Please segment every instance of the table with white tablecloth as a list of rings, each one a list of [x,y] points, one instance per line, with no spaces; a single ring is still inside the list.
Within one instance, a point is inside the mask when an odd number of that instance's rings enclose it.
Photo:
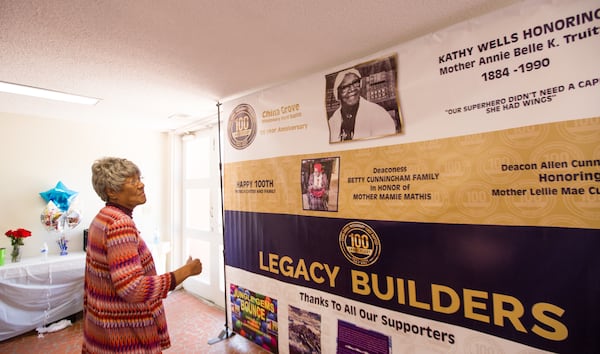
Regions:
[[[15,263],[8,263],[0,267],[0,341],[22,334],[40,327],[44,327],[52,323],[80,312],[83,308],[83,293],[85,262],[85,252],[74,252],[63,256],[55,255],[27,258]]]

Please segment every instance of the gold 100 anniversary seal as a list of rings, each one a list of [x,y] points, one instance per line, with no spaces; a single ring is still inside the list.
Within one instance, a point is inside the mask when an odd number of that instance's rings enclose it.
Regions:
[[[257,132],[256,115],[254,109],[249,104],[238,104],[229,116],[228,127],[228,136],[230,143],[234,148],[239,150],[244,149],[251,144],[256,136]]]
[[[376,262],[380,255],[381,251],[381,244],[378,236],[370,226],[361,222],[354,221],[347,224],[343,227],[339,235],[339,243],[341,251],[348,261],[358,266],[369,266]]]

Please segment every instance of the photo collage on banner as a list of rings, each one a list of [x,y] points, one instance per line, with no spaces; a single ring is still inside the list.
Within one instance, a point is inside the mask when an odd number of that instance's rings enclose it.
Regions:
[[[236,332],[263,347],[274,353],[278,353],[278,331],[277,308],[277,300],[258,294],[246,289],[231,284],[230,288],[231,322]]]

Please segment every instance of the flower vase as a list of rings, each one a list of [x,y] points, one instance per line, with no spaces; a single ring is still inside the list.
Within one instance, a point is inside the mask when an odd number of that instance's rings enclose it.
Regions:
[[[11,262],[14,263],[19,262],[21,259],[21,254],[20,245],[16,244],[12,246],[14,247],[13,248],[11,254]]]

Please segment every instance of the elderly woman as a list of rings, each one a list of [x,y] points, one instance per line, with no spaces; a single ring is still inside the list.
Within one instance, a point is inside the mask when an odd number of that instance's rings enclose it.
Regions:
[[[313,172],[309,177],[308,189],[309,197],[309,201],[310,209],[315,210],[327,210],[327,192],[329,185],[326,173],[324,173],[322,165],[319,163],[315,163],[313,167]]]
[[[84,288],[83,353],[159,353],[170,346],[170,341],[162,299],[187,277],[201,273],[203,264],[197,259],[188,259],[186,264],[173,272],[157,275],[152,255],[141,237],[132,218],[133,208],[146,202],[146,198],[139,168],[132,162],[122,158],[107,157],[95,161],[92,167],[92,182],[95,191],[106,204],[93,219],[89,228]]]
[[[338,73],[334,83],[333,92],[335,99],[340,102],[340,107],[334,112],[329,120],[330,139],[330,143],[351,140],[364,139],[394,134],[396,133],[396,123],[390,114],[381,106],[375,103],[369,101],[361,96],[362,81],[362,77],[360,73],[357,69],[352,68]]]

